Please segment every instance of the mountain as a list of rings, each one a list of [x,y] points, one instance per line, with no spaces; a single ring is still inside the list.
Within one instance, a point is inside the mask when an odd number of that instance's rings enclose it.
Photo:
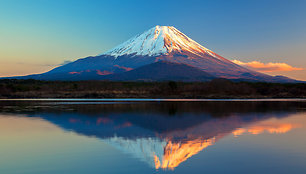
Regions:
[[[138,80],[141,78],[148,80],[201,80],[199,70],[205,72],[202,74],[209,74],[216,77],[237,80],[262,81],[273,82],[297,82],[288,78],[281,78],[268,75],[251,70],[236,64],[226,59],[212,51],[202,46],[172,26],[156,26],[134,37],[112,49],[98,56],[83,58],[62,66],[60,66],[46,73],[21,77],[13,77],[16,78],[30,78],[44,80],[100,80],[104,79],[113,80]],[[154,63],[160,61],[171,62],[174,64],[165,64],[162,66]],[[152,63],[150,74],[146,68],[139,68]],[[175,70],[174,66],[181,66],[183,73]],[[129,73],[121,74],[134,69],[138,69]],[[191,75],[187,79],[186,75],[180,76],[185,73]],[[162,68],[169,68],[167,71]],[[164,73],[156,73],[160,71]],[[188,73],[187,71],[193,69]],[[173,71],[170,70],[174,67]],[[179,65],[174,65],[176,63]]]

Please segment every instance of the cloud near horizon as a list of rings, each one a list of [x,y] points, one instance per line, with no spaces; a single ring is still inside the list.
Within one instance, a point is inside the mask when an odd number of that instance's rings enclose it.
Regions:
[[[249,68],[257,71],[264,72],[268,72],[285,71],[292,71],[303,70],[303,68],[299,68],[291,66],[286,63],[275,63],[271,62],[267,63],[263,63],[259,61],[244,62],[237,60],[232,60],[233,63]]]

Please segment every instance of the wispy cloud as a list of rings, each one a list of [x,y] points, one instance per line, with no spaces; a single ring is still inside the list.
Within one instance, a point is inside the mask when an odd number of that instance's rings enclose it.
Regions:
[[[58,65],[65,65],[72,62],[73,61],[67,60],[64,61],[60,64]]]
[[[232,62],[245,67],[256,70],[256,71],[265,72],[285,71],[290,71],[303,70],[303,68],[299,68],[291,66],[286,63],[275,63],[271,62],[267,63],[263,63],[259,61],[244,62],[237,60],[232,60]]]

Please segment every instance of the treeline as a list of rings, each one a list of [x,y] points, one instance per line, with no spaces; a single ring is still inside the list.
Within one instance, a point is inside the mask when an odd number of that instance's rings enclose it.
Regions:
[[[224,79],[217,79],[207,82],[176,82],[172,81],[166,82],[123,82],[101,81],[51,81],[25,80],[5,79],[0,81],[0,98],[306,98],[306,83],[279,83],[245,82],[234,82]]]

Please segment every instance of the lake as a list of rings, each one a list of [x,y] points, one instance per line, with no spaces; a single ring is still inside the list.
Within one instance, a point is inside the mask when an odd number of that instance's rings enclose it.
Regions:
[[[71,174],[146,173],[202,173],[219,174],[223,173],[248,174],[268,173],[273,174],[306,174],[306,101],[296,99],[244,100],[184,100],[172,99],[168,100],[156,99],[106,99],[102,100],[88,99],[38,99],[34,100],[0,100],[0,174]]]

